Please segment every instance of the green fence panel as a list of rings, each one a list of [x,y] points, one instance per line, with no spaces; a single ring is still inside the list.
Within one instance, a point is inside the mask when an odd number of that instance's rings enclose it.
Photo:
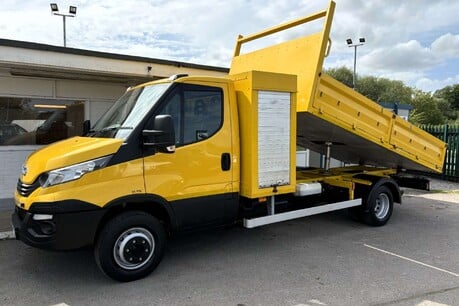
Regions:
[[[422,125],[419,127],[428,132],[438,138],[442,140],[448,144],[444,167],[442,175],[442,178],[457,181],[459,181],[459,125]]]

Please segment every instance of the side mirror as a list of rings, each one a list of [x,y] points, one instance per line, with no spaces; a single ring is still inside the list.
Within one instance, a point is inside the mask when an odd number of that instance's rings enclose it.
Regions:
[[[83,133],[82,135],[84,136],[88,134],[90,130],[90,120],[85,120],[83,123]]]
[[[166,153],[171,153],[175,152],[175,135],[174,124],[171,115],[159,115],[154,118],[153,126],[153,130],[143,130],[142,134],[144,138],[143,146],[154,146],[159,152]]]

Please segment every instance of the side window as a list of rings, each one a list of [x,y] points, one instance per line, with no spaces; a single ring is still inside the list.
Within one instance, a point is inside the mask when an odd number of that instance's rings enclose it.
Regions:
[[[222,102],[223,102],[221,90],[218,90],[212,91],[208,91],[194,90],[184,91],[184,144],[187,144],[203,140],[210,137],[218,131],[222,123]]]
[[[221,88],[193,85],[186,84],[175,92],[167,102],[162,107],[157,114],[167,114],[172,116],[174,123],[176,142],[177,147],[197,142],[209,138],[219,130],[222,124],[223,112],[223,94]]]

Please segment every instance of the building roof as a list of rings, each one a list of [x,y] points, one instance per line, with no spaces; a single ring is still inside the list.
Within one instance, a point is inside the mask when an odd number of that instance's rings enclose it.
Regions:
[[[3,39],[0,38],[0,46],[4,46],[27,49],[56,52],[69,54],[80,55],[103,58],[123,60],[155,63],[165,65],[170,65],[178,67],[185,67],[224,72],[229,72],[229,68],[197,64],[153,58],[120,54],[104,52],[82,49],[65,47],[45,44],[15,40]]]
[[[228,68],[182,62],[153,58],[96,51],[43,44],[16,40],[0,39],[0,69],[6,69],[12,76],[24,76],[48,78],[82,80],[92,80],[123,83],[129,86],[179,73],[184,73],[195,75],[223,76],[229,72]]]

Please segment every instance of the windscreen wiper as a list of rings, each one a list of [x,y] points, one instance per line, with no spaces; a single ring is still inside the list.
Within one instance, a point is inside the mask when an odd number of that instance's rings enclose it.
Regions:
[[[103,132],[117,130],[132,130],[133,128],[134,127],[129,127],[119,126],[115,125],[117,126],[109,126],[104,128],[99,131]]]
[[[132,127],[128,127],[117,125],[112,125],[99,130],[92,130],[86,135],[92,137],[100,135],[108,132],[120,130],[131,130],[134,128]]]

